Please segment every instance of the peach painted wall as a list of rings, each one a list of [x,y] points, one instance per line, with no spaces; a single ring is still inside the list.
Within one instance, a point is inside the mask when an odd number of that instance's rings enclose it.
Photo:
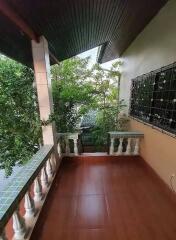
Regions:
[[[122,57],[123,64],[120,93],[120,98],[125,100],[128,106],[130,95],[131,79],[172,63],[176,60],[176,0],[170,0],[159,12],[139,35],[133,42],[125,52]],[[176,173],[176,139],[151,128],[150,127],[131,119],[130,125],[131,129],[140,131],[144,133],[144,139],[142,142],[141,155],[150,165],[168,185],[171,174]],[[128,107],[127,107],[126,111],[128,111]]]
[[[135,120],[131,119],[130,122],[130,129],[133,130],[140,131],[144,133],[144,138],[141,142],[140,148],[141,147],[140,151],[141,155],[148,163],[167,184],[170,185],[170,176],[174,173],[176,173],[176,139],[172,137],[162,133],[160,131],[153,129],[149,126],[143,124]]]

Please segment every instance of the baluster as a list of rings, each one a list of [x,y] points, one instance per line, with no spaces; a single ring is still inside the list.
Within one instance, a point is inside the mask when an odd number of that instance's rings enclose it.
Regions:
[[[130,155],[131,153],[131,138],[128,138],[127,141],[127,143],[125,155]]]
[[[78,148],[77,143],[78,143],[77,139],[74,138],[73,140],[74,142],[74,155],[78,155]]]
[[[26,230],[24,218],[21,215],[20,217],[19,209],[17,209],[13,214],[13,222],[14,238],[16,240],[21,240],[25,239]]]
[[[68,138],[65,139],[66,147],[66,155],[69,155],[70,153],[69,140]]]
[[[56,170],[57,166],[56,159],[54,154],[52,154],[51,157],[51,164],[53,172],[53,174]]]
[[[115,138],[111,137],[110,142],[110,147],[109,154],[112,155],[114,154],[114,139]]]
[[[8,240],[6,236],[5,230],[3,231],[2,232],[0,236],[0,240]]]
[[[34,181],[34,201],[36,202],[40,202],[41,201],[43,196],[42,191],[42,187],[40,183],[38,176]]]
[[[57,147],[59,157],[61,157],[62,154],[61,149],[61,145],[59,141]]]
[[[24,217],[26,218],[24,219],[33,218],[35,215],[35,211],[36,213],[34,201],[31,196],[29,190],[27,193],[26,191],[25,198],[25,204],[24,202],[25,212],[26,210]]]
[[[46,163],[46,172],[49,179],[51,179],[53,176],[53,172],[50,160],[50,158],[49,158]]]
[[[123,149],[123,138],[119,138],[119,143],[118,150],[116,154],[118,155],[122,155]]]
[[[49,185],[48,178],[46,171],[46,170],[45,166],[44,166],[41,171],[41,182],[42,188],[45,192],[46,191]]]
[[[137,138],[135,140],[135,145],[133,154],[135,155],[139,155],[139,144],[140,140],[141,139]]]

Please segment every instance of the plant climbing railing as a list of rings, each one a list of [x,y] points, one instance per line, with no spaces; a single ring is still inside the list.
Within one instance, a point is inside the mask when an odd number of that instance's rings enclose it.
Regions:
[[[2,191],[0,197],[0,239],[5,240],[9,239],[6,234],[6,226],[8,222],[12,216],[13,226],[13,239],[18,240],[29,239],[33,228],[38,218],[41,209],[43,205],[50,187],[54,178],[58,165],[55,158],[53,147],[52,145],[45,145],[37,152],[27,164],[22,167],[20,173],[14,177],[10,183],[9,183],[7,188]]]

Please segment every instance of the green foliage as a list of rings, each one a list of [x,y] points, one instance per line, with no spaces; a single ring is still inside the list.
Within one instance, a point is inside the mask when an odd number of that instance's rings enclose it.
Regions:
[[[36,97],[34,89],[32,85],[34,78],[32,70],[24,66],[4,57],[0,57],[0,110],[1,114],[0,123],[0,168],[5,169],[6,175],[11,174],[13,166],[24,163],[36,152],[38,148],[39,138],[41,133],[40,130],[40,123],[37,111]]]
[[[83,59],[76,57],[65,61],[59,65],[52,67],[52,87],[54,103],[54,113],[58,132],[71,132],[75,130],[80,119],[80,117],[84,115],[91,110],[95,110],[97,113],[96,125],[93,131],[92,135],[95,145],[104,145],[107,138],[107,132],[117,130],[118,122],[118,114],[124,105],[123,101],[119,103],[119,94],[118,90],[119,86],[120,74],[119,67],[121,66],[121,62],[117,62],[112,65],[111,69],[104,69],[99,64],[95,64],[92,68],[88,68],[89,58]]]
[[[107,133],[111,131],[119,131],[123,130],[121,126],[123,125],[119,125],[119,122],[118,115],[121,109],[125,106],[122,100],[119,104],[118,106],[112,105],[111,107],[107,107],[100,109],[99,110],[97,114],[96,120],[96,124],[92,131],[92,135],[94,143],[98,150],[102,148],[100,147],[103,146],[107,144]],[[121,122],[123,121],[121,118]]]
[[[94,138],[94,143],[97,147],[98,148],[106,144],[107,144],[107,133],[110,131],[121,130],[120,127],[118,117],[119,113],[125,105],[123,101],[119,101],[119,84],[121,73],[120,75],[119,67],[120,67],[122,63],[121,62],[117,62],[112,65],[111,69],[105,69],[103,68],[99,65],[94,65],[92,70],[93,74],[94,83],[97,94],[97,109],[98,111],[96,119],[96,125],[93,130],[92,132],[93,140]]]
[[[70,132],[74,131],[79,121],[81,116],[87,112],[94,104],[94,88],[92,85],[90,80],[91,76],[91,72],[88,68],[89,58],[81,59],[75,56],[74,58],[63,61],[60,65],[56,65],[52,67],[52,88],[54,104],[54,109],[57,131],[62,132]]]
[[[54,112],[47,121],[42,121],[42,125],[46,125],[55,120],[58,132],[72,132],[76,129],[81,117],[91,110],[98,112],[96,122],[96,126],[94,129],[93,136],[95,144],[99,146],[104,144],[106,139],[106,135],[108,131],[116,130],[118,127],[117,117],[120,109],[123,107],[123,103],[118,101],[118,81],[120,77],[119,67],[120,63],[115,63],[110,70],[104,69],[96,63],[91,70],[88,66],[90,58],[82,59],[75,57],[74,58],[64,61],[59,65],[52,66],[52,88],[54,104]],[[1,114],[0,123],[0,168],[4,168],[7,176],[12,172],[13,166],[27,162],[38,149],[41,142],[41,124],[38,113],[38,109],[35,90],[33,87],[34,76],[32,70],[13,61],[4,57],[0,57],[0,110]]]

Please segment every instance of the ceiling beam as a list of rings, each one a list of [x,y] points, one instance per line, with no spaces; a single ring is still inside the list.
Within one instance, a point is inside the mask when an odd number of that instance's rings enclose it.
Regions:
[[[32,40],[36,40],[34,41],[39,42],[39,37],[28,25],[18,14],[7,2],[6,0],[0,0],[0,12],[4,15],[10,20],[23,32]]]
[[[1,13],[5,16],[18,27],[21,31],[27,35],[30,40],[35,40],[33,41],[39,42],[39,36],[24,20],[15,10],[12,6],[10,6],[6,0],[0,0],[0,13]],[[54,63],[59,63],[59,62],[55,56],[50,52],[50,57]]]
[[[54,63],[59,64],[60,64],[59,60],[50,52],[52,51],[49,51],[50,58]]]

